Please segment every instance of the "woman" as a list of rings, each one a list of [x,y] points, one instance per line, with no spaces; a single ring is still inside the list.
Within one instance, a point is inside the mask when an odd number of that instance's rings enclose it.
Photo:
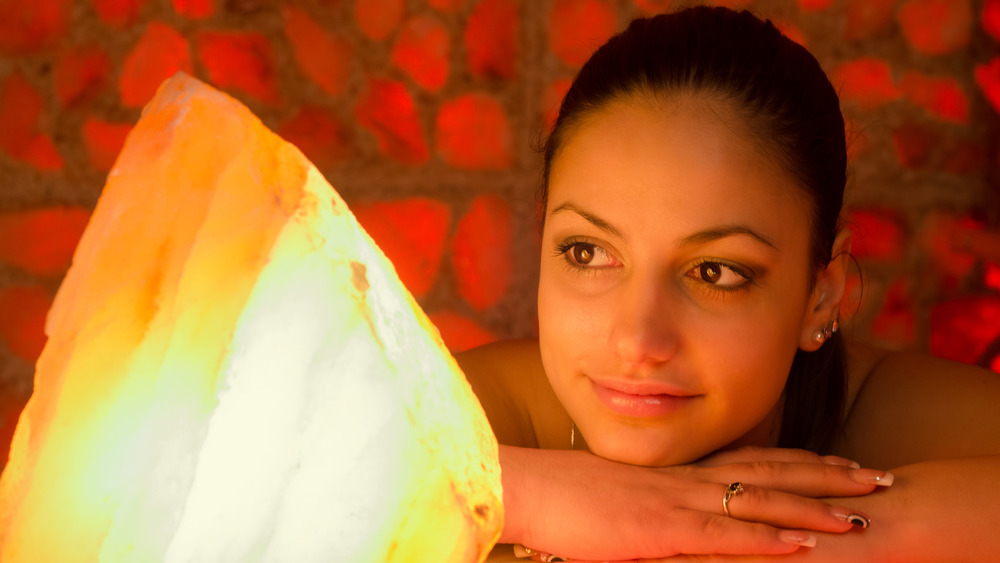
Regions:
[[[851,242],[851,234],[839,224],[846,167],[844,125],[836,93],[813,57],[766,22],[723,9],[699,8],[636,22],[596,52],[583,68],[565,98],[546,150],[538,341],[502,343],[472,351],[459,358],[500,440],[507,518],[501,543],[520,544],[536,559],[613,560],[707,554],[746,554],[740,560],[774,560],[777,554],[823,561],[923,561],[986,560],[1000,552],[1000,505],[992,488],[1000,472],[1000,377],[972,367],[845,344],[837,329]]]

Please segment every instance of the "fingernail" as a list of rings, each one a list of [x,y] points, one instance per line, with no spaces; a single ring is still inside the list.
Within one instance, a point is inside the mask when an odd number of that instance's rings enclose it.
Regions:
[[[807,547],[815,547],[817,542],[815,537],[807,533],[798,531],[788,530],[781,530],[779,533],[779,539],[786,543]]]
[[[856,526],[863,528],[867,528],[870,524],[870,518],[864,514],[842,507],[830,507],[830,513],[835,517]]]
[[[846,520],[855,526],[862,528],[868,528],[871,522],[869,518],[862,514],[856,513],[852,513],[847,516]]]
[[[865,484],[872,484],[880,486],[892,486],[894,479],[894,475],[888,472],[871,469],[855,469],[850,472],[851,478],[857,482]]]
[[[824,463],[831,465],[841,466],[848,467],[853,469],[857,469],[861,467],[859,463],[842,457],[829,455],[831,456],[824,456],[821,458]]]

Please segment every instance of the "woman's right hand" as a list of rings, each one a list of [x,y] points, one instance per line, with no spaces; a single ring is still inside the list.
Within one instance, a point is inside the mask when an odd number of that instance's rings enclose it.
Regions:
[[[849,507],[828,504],[817,497],[848,497],[868,494],[877,487],[874,477],[887,475],[883,472],[852,467],[849,461],[796,450],[761,448],[727,451],[704,459],[696,464],[664,468],[637,467],[604,459],[585,452],[541,450],[501,446],[500,457],[502,467],[506,523],[500,543],[515,543],[571,559],[594,560],[619,560],[666,557],[679,554],[788,554],[814,541],[808,530],[841,533],[853,528],[845,517],[853,512]],[[741,482],[745,491],[729,500],[730,518],[723,514],[722,500],[728,483]]]

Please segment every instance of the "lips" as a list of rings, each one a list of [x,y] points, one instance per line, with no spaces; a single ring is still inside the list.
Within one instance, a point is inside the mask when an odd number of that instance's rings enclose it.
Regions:
[[[664,416],[688,405],[699,395],[685,389],[666,383],[651,381],[637,381],[602,379],[591,379],[593,390],[599,401],[610,410],[620,415],[645,418]]]

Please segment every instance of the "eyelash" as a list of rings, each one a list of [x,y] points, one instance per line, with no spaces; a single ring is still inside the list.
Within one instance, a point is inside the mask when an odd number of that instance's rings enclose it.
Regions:
[[[729,270],[745,280],[745,281],[735,286],[727,287],[706,282],[698,277],[693,278],[707,291],[725,294],[732,294],[738,292],[744,292],[749,290],[751,285],[757,285],[755,276],[740,265],[728,261],[712,258],[702,259],[695,263],[688,271],[689,272],[696,270],[705,264],[713,264]]]
[[[700,259],[687,270],[688,274],[706,264],[712,264],[729,270],[745,280],[738,285],[729,287],[721,286],[704,281],[699,277],[691,276],[705,291],[723,294],[731,294],[748,291],[751,285],[757,285],[755,276],[742,266],[729,261],[711,258]],[[601,267],[590,267],[579,264],[572,260],[568,254],[573,248],[579,245],[585,245],[600,249],[599,245],[578,239],[571,238],[557,245],[554,252],[554,256],[563,258],[566,265],[575,272],[593,274],[604,268]]]
[[[579,245],[585,245],[594,248],[602,248],[598,245],[582,239],[571,238],[557,245],[554,254],[557,257],[562,256],[567,267],[576,272],[589,274],[593,274],[605,268],[603,267],[592,267],[579,264],[572,260],[568,254],[570,250]]]

